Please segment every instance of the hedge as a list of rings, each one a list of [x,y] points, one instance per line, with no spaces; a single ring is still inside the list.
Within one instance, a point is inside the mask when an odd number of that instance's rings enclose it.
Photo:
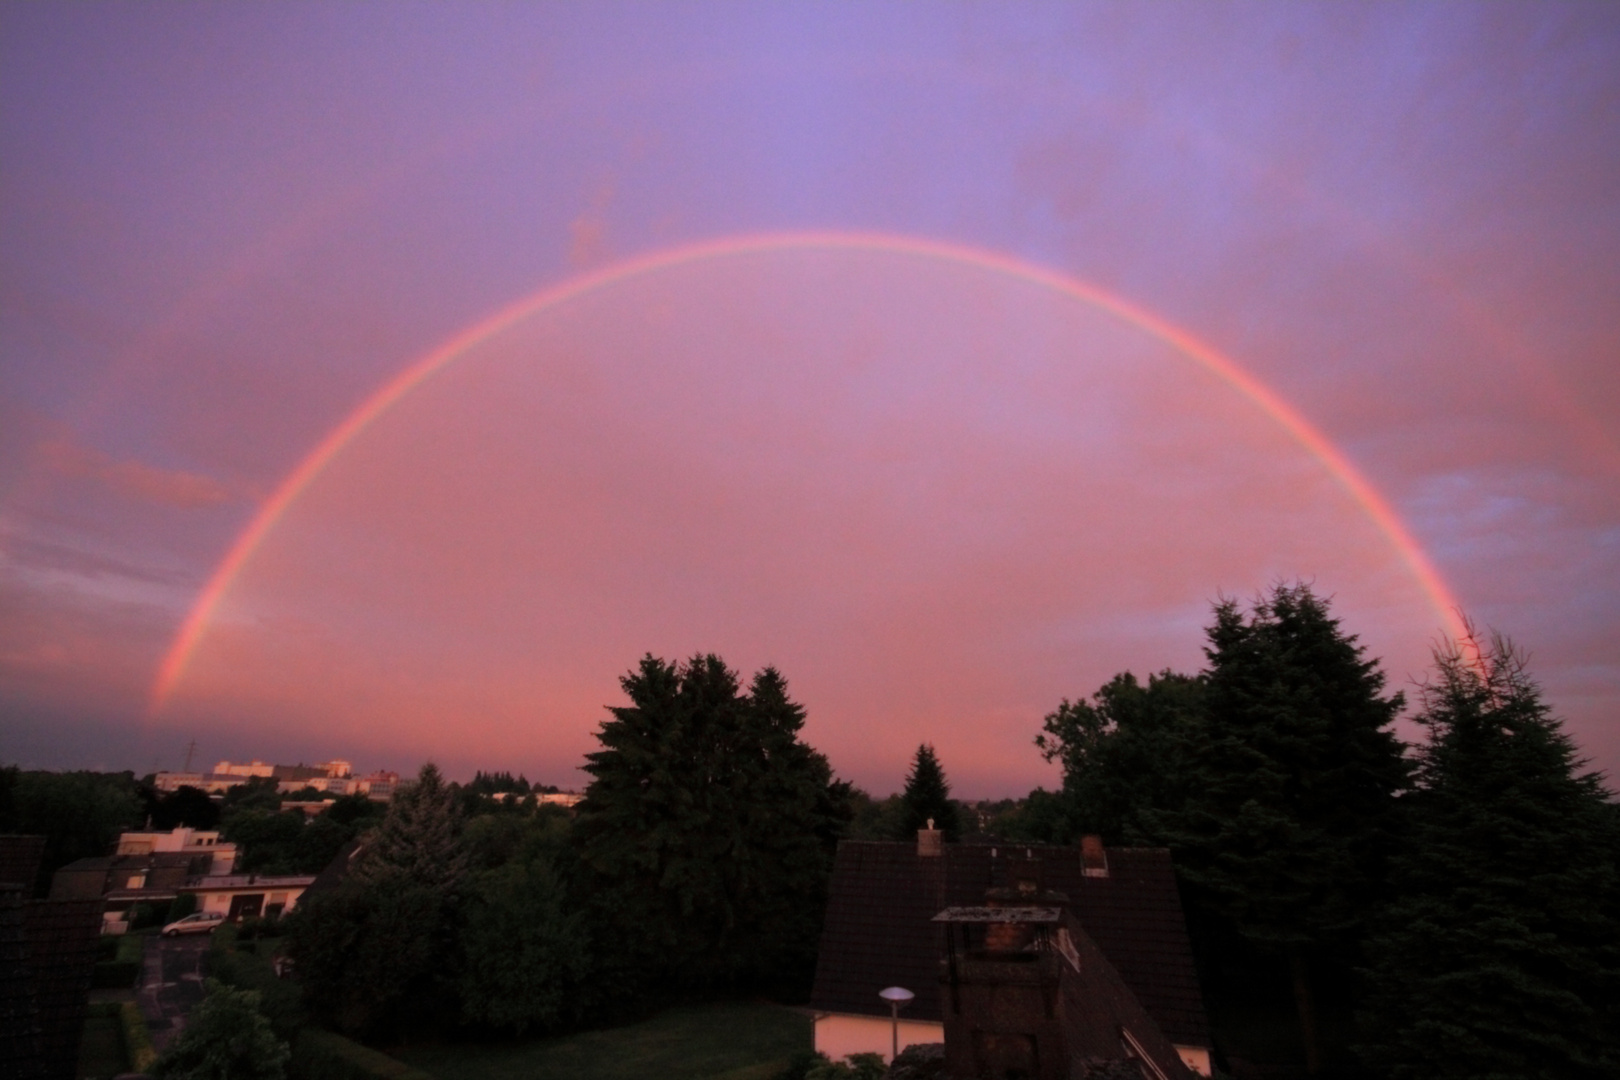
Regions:
[[[132,987],[141,970],[141,964],[137,962],[119,961],[108,961],[94,964],[92,987],[99,989],[115,989]]]
[[[331,1032],[308,1027],[297,1036],[288,1070],[289,1080],[434,1080],[431,1076],[402,1062]]]
[[[153,1046],[144,1016],[135,1002],[127,1001],[119,1004],[119,1017],[125,1052],[131,1071],[139,1073],[149,1072],[158,1056]]]

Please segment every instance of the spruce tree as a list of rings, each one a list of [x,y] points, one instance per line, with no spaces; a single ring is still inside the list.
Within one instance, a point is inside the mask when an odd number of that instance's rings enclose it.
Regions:
[[[935,828],[941,830],[947,840],[954,841],[960,837],[960,825],[956,804],[951,800],[949,783],[931,744],[921,744],[918,748],[902,794],[901,839],[914,838],[918,829],[927,828],[931,819]]]
[[[461,840],[463,817],[455,789],[445,782],[436,765],[430,762],[422,766],[416,779],[396,793],[376,833],[368,837],[354,868],[355,879],[372,884],[393,881],[424,889],[446,898],[453,896],[468,870],[468,854]]]
[[[590,905],[606,977],[628,992],[653,980],[687,991],[709,991],[809,978],[836,835],[847,811],[824,757],[798,740],[805,710],[788,697],[786,681],[770,667],[756,675],[747,694],[721,659],[711,654],[677,665],[648,655],[621,682],[630,704],[612,708],[585,767],[593,776],[570,833],[575,886]]]
[[[1615,805],[1592,772],[1583,774],[1573,746],[1528,675],[1522,658],[1505,639],[1495,638],[1484,649],[1451,647],[1437,653],[1437,676],[1424,688],[1421,720],[1430,737],[1419,753],[1419,790],[1405,800],[1410,832],[1392,871],[1391,900],[1369,945],[1368,994],[1362,1020],[1364,1058],[1394,1077],[1612,1077],[1620,1074],[1620,886],[1616,871]]]
[[[1382,696],[1385,676],[1306,585],[1278,585],[1245,616],[1230,599],[1217,605],[1210,629],[1204,722],[1189,732],[1187,801],[1179,810],[1146,815],[1154,832],[1168,840],[1194,906],[1214,912],[1250,947],[1288,959],[1308,1071],[1321,1066],[1309,969],[1314,957],[1352,955],[1363,918],[1373,901],[1394,839],[1394,795],[1408,785],[1409,769],[1390,727],[1403,704],[1402,695]]]

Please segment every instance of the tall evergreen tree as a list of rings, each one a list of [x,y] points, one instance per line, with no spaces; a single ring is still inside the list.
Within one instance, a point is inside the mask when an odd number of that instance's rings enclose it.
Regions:
[[[364,837],[349,877],[338,889],[301,903],[292,921],[289,951],[298,967],[306,1001],[312,1012],[350,1035],[390,1038],[444,1022],[454,1014],[457,911],[470,865],[457,789],[446,783],[434,763],[422,766],[415,781],[397,792],[377,829]]]
[[[957,807],[950,797],[950,785],[931,744],[923,744],[918,747],[902,793],[901,839],[910,839],[932,819],[934,828],[941,830],[948,841],[960,838],[960,824]]]
[[[1615,805],[1592,772],[1583,774],[1574,748],[1509,642],[1497,637],[1483,649],[1451,647],[1436,654],[1437,675],[1423,691],[1422,721],[1430,737],[1419,753],[1419,790],[1406,799],[1410,836],[1393,869],[1391,900],[1369,945],[1368,1000],[1363,1016],[1364,1057],[1394,1077],[1594,1078],[1620,1076],[1620,885],[1616,865]]]
[[[447,897],[453,895],[468,870],[468,855],[461,841],[463,818],[455,790],[445,782],[435,763],[423,764],[416,779],[396,793],[376,833],[369,837],[353,873],[358,881],[369,883],[397,880]]]
[[[1382,696],[1385,676],[1306,585],[1280,585],[1256,602],[1247,618],[1230,599],[1217,605],[1206,651],[1209,662],[1204,720],[1192,734],[1187,802],[1180,811],[1148,815],[1153,830],[1168,839],[1195,905],[1217,912],[1251,946],[1288,957],[1309,1072],[1321,1068],[1309,967],[1314,955],[1351,956],[1361,921],[1373,902],[1394,837],[1394,795],[1409,784],[1409,767],[1390,728],[1403,703],[1402,695]]]
[[[587,756],[591,781],[570,834],[576,885],[594,907],[598,949],[609,978],[653,980],[694,992],[809,977],[832,854],[847,803],[824,758],[797,739],[805,711],[788,697],[785,680],[770,667],[757,674],[747,694],[720,658],[711,654],[678,665],[648,656],[620,682],[631,704],[614,708],[597,735],[603,749]]]

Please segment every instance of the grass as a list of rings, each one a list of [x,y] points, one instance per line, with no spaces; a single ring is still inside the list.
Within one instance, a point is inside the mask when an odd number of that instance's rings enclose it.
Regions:
[[[79,1052],[77,1076],[81,1078],[109,1078],[128,1071],[118,1013],[117,1004],[91,1005],[82,1028]]]
[[[783,1067],[791,1053],[812,1046],[812,1022],[806,1014],[773,1004],[735,1003],[674,1009],[637,1024],[550,1039],[486,1044],[445,1044],[392,1049],[390,1055],[444,1080],[767,1080]]]

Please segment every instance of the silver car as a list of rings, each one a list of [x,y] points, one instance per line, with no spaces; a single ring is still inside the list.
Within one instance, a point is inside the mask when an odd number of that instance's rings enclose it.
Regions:
[[[223,922],[224,914],[217,912],[197,912],[165,925],[162,930],[163,936],[172,937],[189,933],[211,933]]]

